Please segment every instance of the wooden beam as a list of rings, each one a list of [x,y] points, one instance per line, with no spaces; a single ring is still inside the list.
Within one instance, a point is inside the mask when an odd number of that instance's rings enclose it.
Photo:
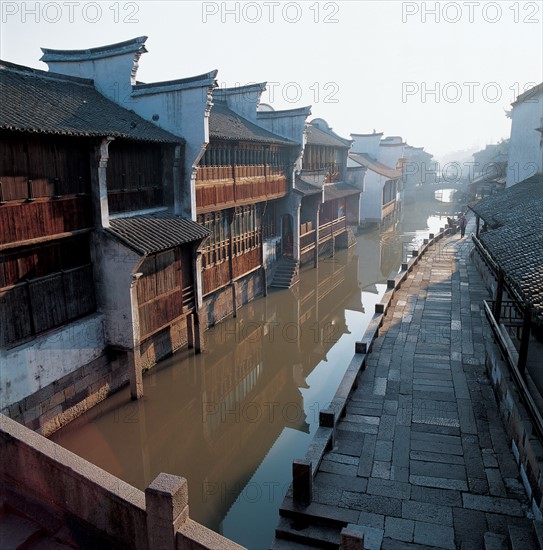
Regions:
[[[525,372],[528,354],[529,342],[530,338],[531,318],[531,307],[527,305],[524,311],[523,327],[517,368],[523,377]]]
[[[504,281],[504,273],[502,269],[498,269],[498,274],[496,294],[493,312],[494,318],[499,325],[499,321],[501,314],[501,310],[503,293]]]

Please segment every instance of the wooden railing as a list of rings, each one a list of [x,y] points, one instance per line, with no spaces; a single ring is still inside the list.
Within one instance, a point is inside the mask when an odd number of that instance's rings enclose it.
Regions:
[[[504,334],[494,316],[494,302],[484,300],[484,307],[485,314],[493,333],[495,341],[497,342],[519,394],[529,412],[539,436],[543,438],[543,411],[538,407],[537,401],[541,396],[533,396],[526,379],[525,365],[522,365],[521,355],[512,344],[511,339]]]
[[[92,214],[91,199],[90,195],[65,197],[56,199],[46,199],[24,202],[10,202],[0,205],[0,245],[24,241],[71,232],[92,227]]]
[[[316,241],[316,230],[312,230],[308,232],[300,235],[300,253],[302,254],[310,250],[315,247]]]
[[[227,285],[230,281],[230,267],[229,258],[227,260],[204,269],[202,273],[203,293],[205,295],[210,293],[217,289]]]
[[[219,208],[225,208],[239,203],[244,204],[269,198],[281,196],[287,194],[287,181],[284,168],[259,165],[252,166],[218,167],[204,167],[198,168],[196,180],[196,196],[197,208],[201,211],[207,211]]]
[[[392,200],[382,206],[381,215],[382,219],[383,219],[390,215],[394,212],[395,206],[395,200]]]
[[[346,221],[346,216],[341,217],[333,220],[319,225],[319,242],[323,242],[329,239],[333,236],[344,232],[347,228]]]
[[[258,246],[242,254],[235,256],[232,260],[232,264],[233,278],[235,279],[257,268],[261,265],[261,246]]]

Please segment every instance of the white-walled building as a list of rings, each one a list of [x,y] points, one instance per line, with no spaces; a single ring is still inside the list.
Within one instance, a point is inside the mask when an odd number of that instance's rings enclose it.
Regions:
[[[364,190],[360,197],[360,224],[376,223],[381,224],[393,218],[399,207],[399,194],[401,190],[401,164],[404,153],[405,144],[401,138],[395,136],[382,139],[383,134],[375,132],[371,134],[351,134],[353,141],[349,155],[347,167],[350,173],[363,167],[366,169],[363,185]]]
[[[508,116],[512,119],[506,182],[506,187],[509,187],[543,171],[543,82],[517,97]]]

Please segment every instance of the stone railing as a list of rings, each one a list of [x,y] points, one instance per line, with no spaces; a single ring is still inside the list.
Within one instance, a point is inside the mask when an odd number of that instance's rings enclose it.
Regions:
[[[4,498],[9,504],[12,497],[17,502],[29,502],[57,517],[67,525],[77,523],[82,526],[88,525],[99,531],[108,540],[113,541],[115,545],[140,550],[244,550],[240,546],[190,519],[189,514],[187,481],[182,477],[160,473],[144,492],[139,490],[0,413],[0,485]]]

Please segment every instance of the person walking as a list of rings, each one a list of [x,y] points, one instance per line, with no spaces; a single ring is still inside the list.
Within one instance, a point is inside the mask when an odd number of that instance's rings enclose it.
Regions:
[[[467,224],[467,220],[464,214],[460,219],[459,221],[459,225],[461,232],[461,238],[464,238],[466,228]]]

